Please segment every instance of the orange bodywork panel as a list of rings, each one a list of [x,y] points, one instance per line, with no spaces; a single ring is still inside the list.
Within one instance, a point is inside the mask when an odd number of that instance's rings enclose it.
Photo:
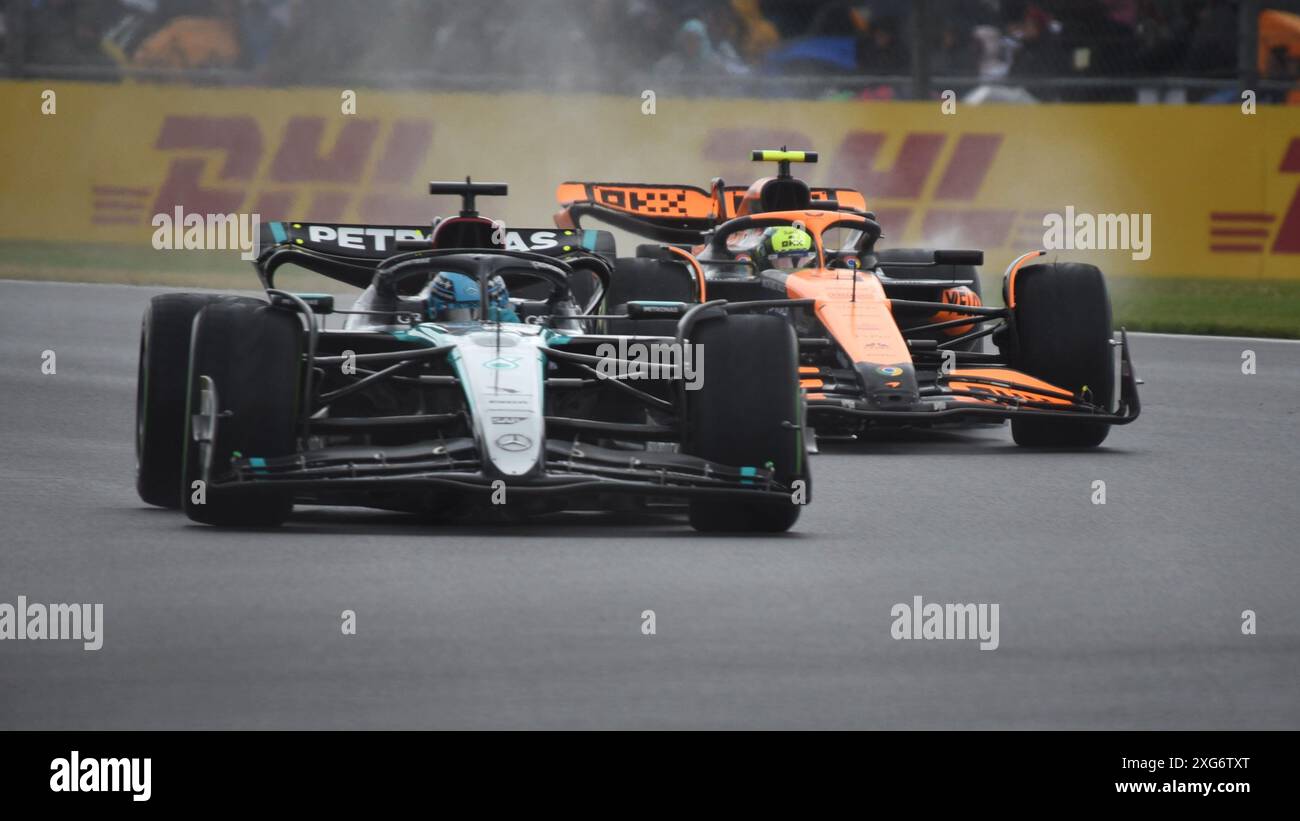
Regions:
[[[860,211],[867,211],[867,203],[864,195],[854,189],[844,188],[825,189],[821,188],[813,188],[812,195],[814,202],[818,200],[835,200],[841,208],[850,208]]]
[[[982,303],[978,295],[971,289],[965,286],[944,289],[940,301],[946,304],[950,304],[971,307],[980,307]],[[936,323],[961,319],[969,315],[948,311],[939,311],[932,315],[929,321]],[[944,334],[950,336],[958,336],[972,332],[974,328],[974,322],[970,324],[965,324],[943,329]]]
[[[996,368],[981,369],[955,369],[948,374],[948,387],[957,390],[985,391],[1022,400],[1067,405],[1072,404],[1072,397],[1069,391],[1019,371]],[[1018,387],[1014,388],[992,385],[982,382],[962,382],[962,377],[997,380],[1015,383]]]
[[[830,269],[822,267],[824,258],[818,241],[819,266],[794,272],[785,280],[789,299],[815,299],[815,314],[854,362],[887,365],[911,362],[911,354],[893,316],[890,302],[881,284],[875,276],[844,268]],[[846,221],[846,215],[834,212],[816,211],[771,212],[762,216],[801,222],[819,238],[825,226]]]
[[[885,365],[911,361],[910,351],[893,317],[889,301],[885,296],[883,287],[875,277],[843,269],[808,269],[792,274],[786,282],[788,296],[793,299],[815,299],[815,314],[854,362]],[[855,296],[852,276],[858,277]]]

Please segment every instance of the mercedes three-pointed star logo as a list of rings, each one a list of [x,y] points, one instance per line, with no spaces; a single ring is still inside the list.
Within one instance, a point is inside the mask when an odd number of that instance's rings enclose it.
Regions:
[[[513,433],[509,433],[501,436],[496,439],[496,445],[503,450],[514,452],[522,451],[528,449],[532,444],[531,439],[524,435]]]

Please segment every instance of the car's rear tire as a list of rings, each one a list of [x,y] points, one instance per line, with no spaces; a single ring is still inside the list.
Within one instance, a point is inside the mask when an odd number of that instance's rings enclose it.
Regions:
[[[173,293],[152,297],[142,317],[137,383],[136,423],[137,493],[148,504],[175,509],[181,506],[181,480],[187,382],[191,334],[194,317],[207,305],[220,301],[257,301],[246,298],[209,294]]]
[[[693,303],[698,301],[698,290],[689,271],[682,263],[668,260],[636,257],[617,259],[610,287],[605,296],[603,312],[609,314],[626,312],[626,302],[644,300]],[[676,333],[676,320],[660,319],[613,319],[606,322],[607,333],[623,335],[670,336]]]
[[[702,380],[699,390],[685,392],[689,431],[685,452],[728,466],[762,468],[771,466],[777,481],[790,488],[797,479],[805,482],[803,502],[807,501],[809,474],[803,435],[803,398],[799,389],[797,339],[786,320],[772,315],[736,315],[700,321],[690,339],[702,364]],[[797,521],[801,507],[793,498],[752,500],[703,497],[690,501],[690,524],[699,531],[783,532]]]
[[[210,379],[215,390],[215,407],[218,417],[214,439],[211,444],[211,470],[214,480],[223,474],[233,458],[270,458],[293,454],[300,397],[301,361],[304,333],[298,316],[256,300],[250,303],[214,303],[203,309],[195,319],[191,346],[187,398],[182,500],[185,513],[195,522],[223,526],[268,527],[281,525],[293,510],[293,493],[274,489],[240,490],[202,488],[201,504],[194,484],[203,478],[203,450],[194,437],[194,416],[203,409],[201,376]]]
[[[1103,275],[1095,265],[1064,262],[1023,266],[1017,273],[1013,285],[1015,332],[1007,353],[1010,364],[1023,372],[1075,393],[1087,387],[1094,404],[1109,408],[1113,401],[1115,380],[1111,307]],[[1012,435],[1017,444],[1028,447],[1085,448],[1099,446],[1108,436],[1110,425],[1068,420],[1020,418],[1012,420]]]

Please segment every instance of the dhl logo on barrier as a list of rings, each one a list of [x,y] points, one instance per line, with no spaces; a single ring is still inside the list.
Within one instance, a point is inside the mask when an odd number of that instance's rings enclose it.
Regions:
[[[93,185],[96,224],[137,224],[180,205],[192,213],[227,213],[245,210],[275,219],[295,217],[315,221],[338,222],[353,216],[364,222],[411,222],[411,215],[429,212],[428,197],[410,191],[432,142],[434,126],[428,119],[397,119],[381,138],[382,122],[371,119],[348,120],[338,127],[328,150],[326,117],[291,116],[275,143],[268,146],[262,126],[253,117],[178,116],[165,116],[152,145],[167,168],[162,182],[153,190],[120,185]],[[392,192],[358,188],[365,181],[370,187],[391,186]]]
[[[853,130],[846,133],[836,146],[829,148],[829,172],[822,178],[826,183],[851,187],[862,191],[893,245],[911,233],[987,248],[1042,244],[1042,212],[976,204],[976,199],[1005,142],[1003,133],[959,133],[907,132],[899,135],[877,130]],[[720,129],[711,134],[705,146],[705,158],[730,165],[732,173],[744,173],[742,168],[735,165],[732,146],[757,138],[793,145],[825,145],[801,130],[757,135],[744,129]],[[892,163],[880,167],[891,141],[898,142]],[[931,205],[920,204],[926,198]]]
[[[1151,257],[1092,250],[1062,252],[1062,256],[1100,264],[1112,275],[1300,276],[1300,107],[1264,107],[1252,118],[1229,106],[971,106],[950,117],[925,102],[880,104],[746,100],[680,100],[648,117],[621,98],[362,92],[357,116],[343,116],[334,92],[0,82],[0,101],[13,115],[0,135],[0,151],[11,161],[0,182],[0,239],[47,240],[71,235],[88,242],[147,243],[151,216],[182,206],[188,213],[258,212],[266,219],[421,224],[455,205],[423,194],[426,180],[464,175],[510,182],[512,196],[492,206],[507,223],[536,224],[554,211],[554,186],[565,179],[614,180],[669,184],[662,195],[633,205],[670,214],[714,208],[706,186],[717,175],[728,183],[724,202],[733,210],[745,185],[771,170],[748,161],[749,148],[784,144],[821,151],[822,163],[798,170],[814,187],[859,189],[884,226],[886,246],[982,247],[993,270],[1044,241],[1044,216],[1066,212],[1151,214]],[[41,115],[41,93],[51,84],[60,95],[57,115]],[[585,127],[573,128],[576,109]]]
[[[880,166],[892,135],[886,131],[853,131],[847,132],[831,154],[831,171],[822,179],[829,184],[852,186],[864,193],[889,237],[903,237],[914,227],[921,237],[945,237],[986,248],[1038,248],[1043,244],[1045,216],[1057,212],[1050,209],[991,207],[974,204],[1005,142],[1003,133],[906,133],[900,136],[892,163]],[[1294,195],[1275,234],[1272,229],[1277,216],[1271,213],[1211,211],[1210,254],[1247,253],[1300,254],[1300,176],[1293,185]],[[705,143],[704,157],[726,165],[732,174],[743,175],[745,167],[736,165],[733,146],[756,140],[765,144],[817,145],[812,135],[796,130],[771,132],[726,128],[713,131]],[[1277,169],[1279,174],[1300,173],[1300,137],[1288,143]],[[1028,179],[1025,194],[1042,198],[1036,182]],[[944,148],[951,143],[951,150],[943,160]]]

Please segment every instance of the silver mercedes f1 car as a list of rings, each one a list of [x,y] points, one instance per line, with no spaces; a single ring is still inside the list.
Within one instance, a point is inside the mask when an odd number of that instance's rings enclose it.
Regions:
[[[297,504],[363,506],[447,516],[473,511],[516,517],[570,510],[684,510],[699,530],[784,531],[793,525],[810,492],[796,336],[784,320],[766,312],[775,302],[697,304],[642,302],[607,307],[614,241],[605,231],[507,230],[475,211],[475,197],[506,194],[505,184],[463,182],[431,183],[430,193],[462,197],[460,215],[436,221],[432,228],[280,222],[263,224],[263,248],[254,262],[266,299],[195,292],[154,297],[143,318],[137,400],[137,487],[144,502],[183,509],[192,520],[212,525],[266,527],[282,524]],[[275,273],[289,264],[364,290],[349,310],[336,310],[333,295],[294,293],[275,287]]]

